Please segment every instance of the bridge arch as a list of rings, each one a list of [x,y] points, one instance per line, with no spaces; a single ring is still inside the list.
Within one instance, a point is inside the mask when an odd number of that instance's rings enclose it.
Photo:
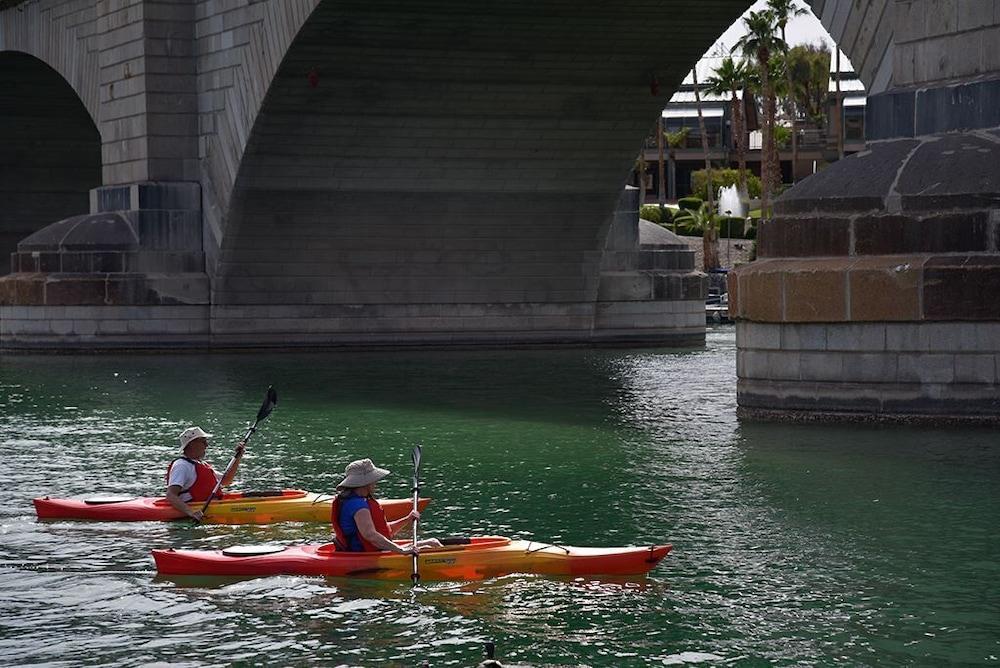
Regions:
[[[324,1],[308,14],[269,81],[234,174],[213,290],[214,313],[256,304],[299,317],[324,311],[331,319],[353,317],[361,303],[371,317],[400,325],[406,316],[441,329],[464,326],[462,313],[496,325],[523,306],[543,320],[569,316],[577,329],[591,326],[602,252],[609,217],[638,147],[666,96],[692,63],[745,8],[745,0],[722,0],[712,3],[684,3],[706,19],[688,28],[667,53],[651,46],[672,32],[672,20],[653,3],[635,1],[624,6],[588,8],[566,2],[535,3],[531,11],[519,3],[498,3],[487,7],[458,3],[413,7],[390,2],[361,5]],[[545,328],[541,323],[521,320],[518,326]]]
[[[517,2],[471,8],[459,2],[402,7],[391,0],[361,6],[329,0],[298,0],[279,12],[273,2],[258,11],[259,30],[251,31],[242,72],[257,74],[253,79],[236,78],[227,107],[215,113],[213,145],[206,170],[209,271],[215,274],[213,300],[224,324],[227,307],[275,304],[282,317],[320,314],[319,306],[366,304],[389,320],[403,316],[405,304],[560,303],[566,310],[595,300],[599,287],[599,263],[607,221],[638,146],[669,93],[701,54],[749,4],[746,0],[671,3],[669,13],[659,4],[637,0],[605,10],[561,2],[532,3],[531,12]],[[814,10],[858,55],[860,75],[870,84],[883,71],[891,27],[887,0],[859,8],[843,0],[813,0]],[[288,310],[289,304],[307,304],[313,308]]]
[[[91,114],[70,83],[57,71],[35,56],[17,51],[0,51],[0,117],[5,121],[0,126],[0,266],[0,275],[8,273],[11,253],[16,249],[17,242],[50,223],[88,210],[89,191],[101,184],[101,146],[100,135]]]

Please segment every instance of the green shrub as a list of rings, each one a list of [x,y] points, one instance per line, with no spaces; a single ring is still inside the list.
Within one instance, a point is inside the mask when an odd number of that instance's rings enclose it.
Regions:
[[[673,211],[668,207],[664,207],[661,212],[659,205],[643,205],[640,209],[640,218],[653,222],[665,227],[670,226],[673,216]]]
[[[740,217],[727,217],[723,216],[719,218],[718,226],[720,238],[744,238],[744,229],[745,219]]]
[[[739,180],[739,169],[712,169],[713,196],[717,196],[719,189],[726,186],[737,185]],[[692,172],[691,177],[692,192],[704,199],[709,198],[706,186],[707,179],[705,169]],[[761,179],[753,174],[749,170],[745,170],[747,178],[747,186],[750,198],[758,198],[761,194]]]
[[[660,210],[658,205],[644,205],[640,207],[639,214],[640,218],[654,223],[661,224],[661,217]]]
[[[719,218],[717,215],[709,215],[707,204],[704,204],[696,210],[679,209],[674,218],[674,222],[677,227],[677,233],[684,236],[702,236],[704,233],[704,226],[711,223],[717,231]]]
[[[693,211],[699,209],[703,203],[703,199],[696,196],[691,196],[678,199],[678,205],[681,210]]]
[[[757,224],[753,224],[748,226],[744,234],[744,238],[749,239],[755,240],[756,238]]]

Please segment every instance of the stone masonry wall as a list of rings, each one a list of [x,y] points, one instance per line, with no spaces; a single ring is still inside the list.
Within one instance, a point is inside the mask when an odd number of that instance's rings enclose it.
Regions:
[[[990,60],[1000,48],[1000,5],[990,2],[972,3],[896,0],[891,7],[895,31],[892,88],[869,98],[866,122],[870,149],[839,162],[796,185],[775,204],[775,218],[761,224],[758,240],[759,259],[730,276],[730,313],[740,320],[737,332],[740,413],[745,417],[956,420],[991,423],[1000,421],[1000,378],[997,374],[997,352],[1000,347],[1000,115],[1000,67]]]

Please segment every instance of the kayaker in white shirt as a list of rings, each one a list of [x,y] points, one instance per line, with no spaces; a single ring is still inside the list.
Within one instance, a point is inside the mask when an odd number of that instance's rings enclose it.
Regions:
[[[203,503],[209,499],[220,477],[208,463],[203,461],[208,445],[208,438],[213,435],[205,432],[199,427],[190,427],[182,432],[179,438],[182,452],[182,456],[172,461],[167,470],[167,478],[166,499],[175,509],[194,520],[200,521],[203,515],[200,509],[190,509],[188,503]],[[217,498],[221,495],[221,488],[231,483],[237,471],[244,452],[245,443],[241,441],[236,446],[234,464],[222,482]]]

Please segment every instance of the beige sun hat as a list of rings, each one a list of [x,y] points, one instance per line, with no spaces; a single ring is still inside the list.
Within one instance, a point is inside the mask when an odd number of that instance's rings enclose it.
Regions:
[[[195,426],[186,429],[180,434],[179,439],[182,451],[184,451],[189,443],[199,438],[209,438],[213,435],[204,431],[199,427]]]
[[[352,462],[345,467],[345,478],[337,485],[337,489],[353,488],[364,487],[380,480],[389,475],[390,471],[375,466],[372,460],[366,458]]]

